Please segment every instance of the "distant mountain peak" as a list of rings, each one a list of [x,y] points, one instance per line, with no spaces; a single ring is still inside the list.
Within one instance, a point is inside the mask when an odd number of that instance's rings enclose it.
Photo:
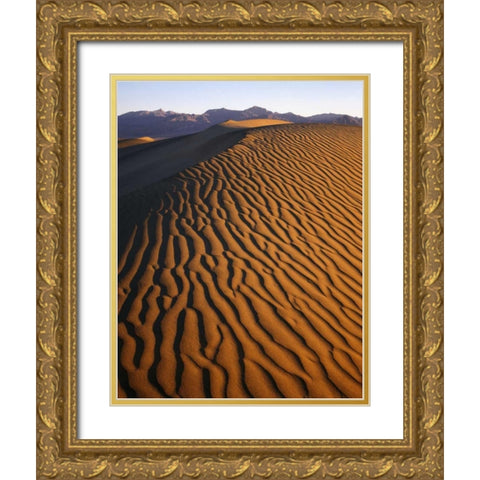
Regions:
[[[221,107],[223,108],[210,109],[206,110],[203,114],[200,115],[206,115],[214,113],[230,111],[225,108]]]
[[[125,138],[137,138],[141,137],[164,138],[192,134],[214,125],[229,121],[239,121],[252,120],[260,118],[278,120],[295,123],[332,123],[362,126],[362,119],[344,114],[324,113],[306,117],[289,112],[285,113],[273,112],[259,106],[255,105],[244,110],[233,110],[225,108],[210,109],[201,114],[182,113],[160,109],[149,111],[129,112],[118,117],[118,136]]]
[[[262,107],[257,106],[253,106],[249,108],[243,111],[247,112],[268,112],[268,110]],[[274,112],[270,112],[268,113],[272,113]]]

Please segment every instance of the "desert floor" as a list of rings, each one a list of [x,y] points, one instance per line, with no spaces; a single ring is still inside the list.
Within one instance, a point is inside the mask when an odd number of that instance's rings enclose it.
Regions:
[[[362,127],[314,124],[277,124],[227,122],[194,135],[138,144],[119,149],[118,252],[118,397],[155,398],[362,398],[362,233]]]

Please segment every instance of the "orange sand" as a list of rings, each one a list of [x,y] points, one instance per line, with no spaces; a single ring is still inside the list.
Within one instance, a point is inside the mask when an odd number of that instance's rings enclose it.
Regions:
[[[284,124],[246,130],[238,142],[213,156],[156,183],[141,187],[119,200],[120,235],[118,265],[119,396],[123,397],[244,398],[360,398],[362,392],[362,127],[312,124]]]
[[[140,137],[138,138],[119,139],[118,144],[118,148],[123,148],[131,146],[143,144],[153,142],[156,140],[150,137]]]

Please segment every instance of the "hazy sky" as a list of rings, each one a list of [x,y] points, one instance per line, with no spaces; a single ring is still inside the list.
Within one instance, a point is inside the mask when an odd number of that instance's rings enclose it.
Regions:
[[[272,111],[282,113],[291,112],[306,116],[323,113],[337,113],[363,117],[363,81],[352,80],[340,81],[311,80],[273,81],[253,81],[245,80],[217,81],[213,80],[203,81],[177,80],[137,81],[117,81],[117,115],[131,111],[164,109],[176,112],[202,114],[208,109],[223,108],[242,110],[254,106],[260,106]]]

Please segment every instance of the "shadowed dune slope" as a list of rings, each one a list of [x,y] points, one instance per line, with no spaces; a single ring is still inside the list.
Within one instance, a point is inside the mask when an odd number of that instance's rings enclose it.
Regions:
[[[118,306],[119,377],[118,396],[150,398],[361,398],[362,391],[362,127],[312,124],[285,124],[245,130],[238,141],[212,156],[169,177],[123,196],[119,200]]]
[[[118,150],[118,187],[120,196],[147,186],[176,174],[187,168],[200,162],[207,160],[238,142],[244,136],[245,128],[231,128],[220,125],[215,125],[199,133],[131,146]]]

